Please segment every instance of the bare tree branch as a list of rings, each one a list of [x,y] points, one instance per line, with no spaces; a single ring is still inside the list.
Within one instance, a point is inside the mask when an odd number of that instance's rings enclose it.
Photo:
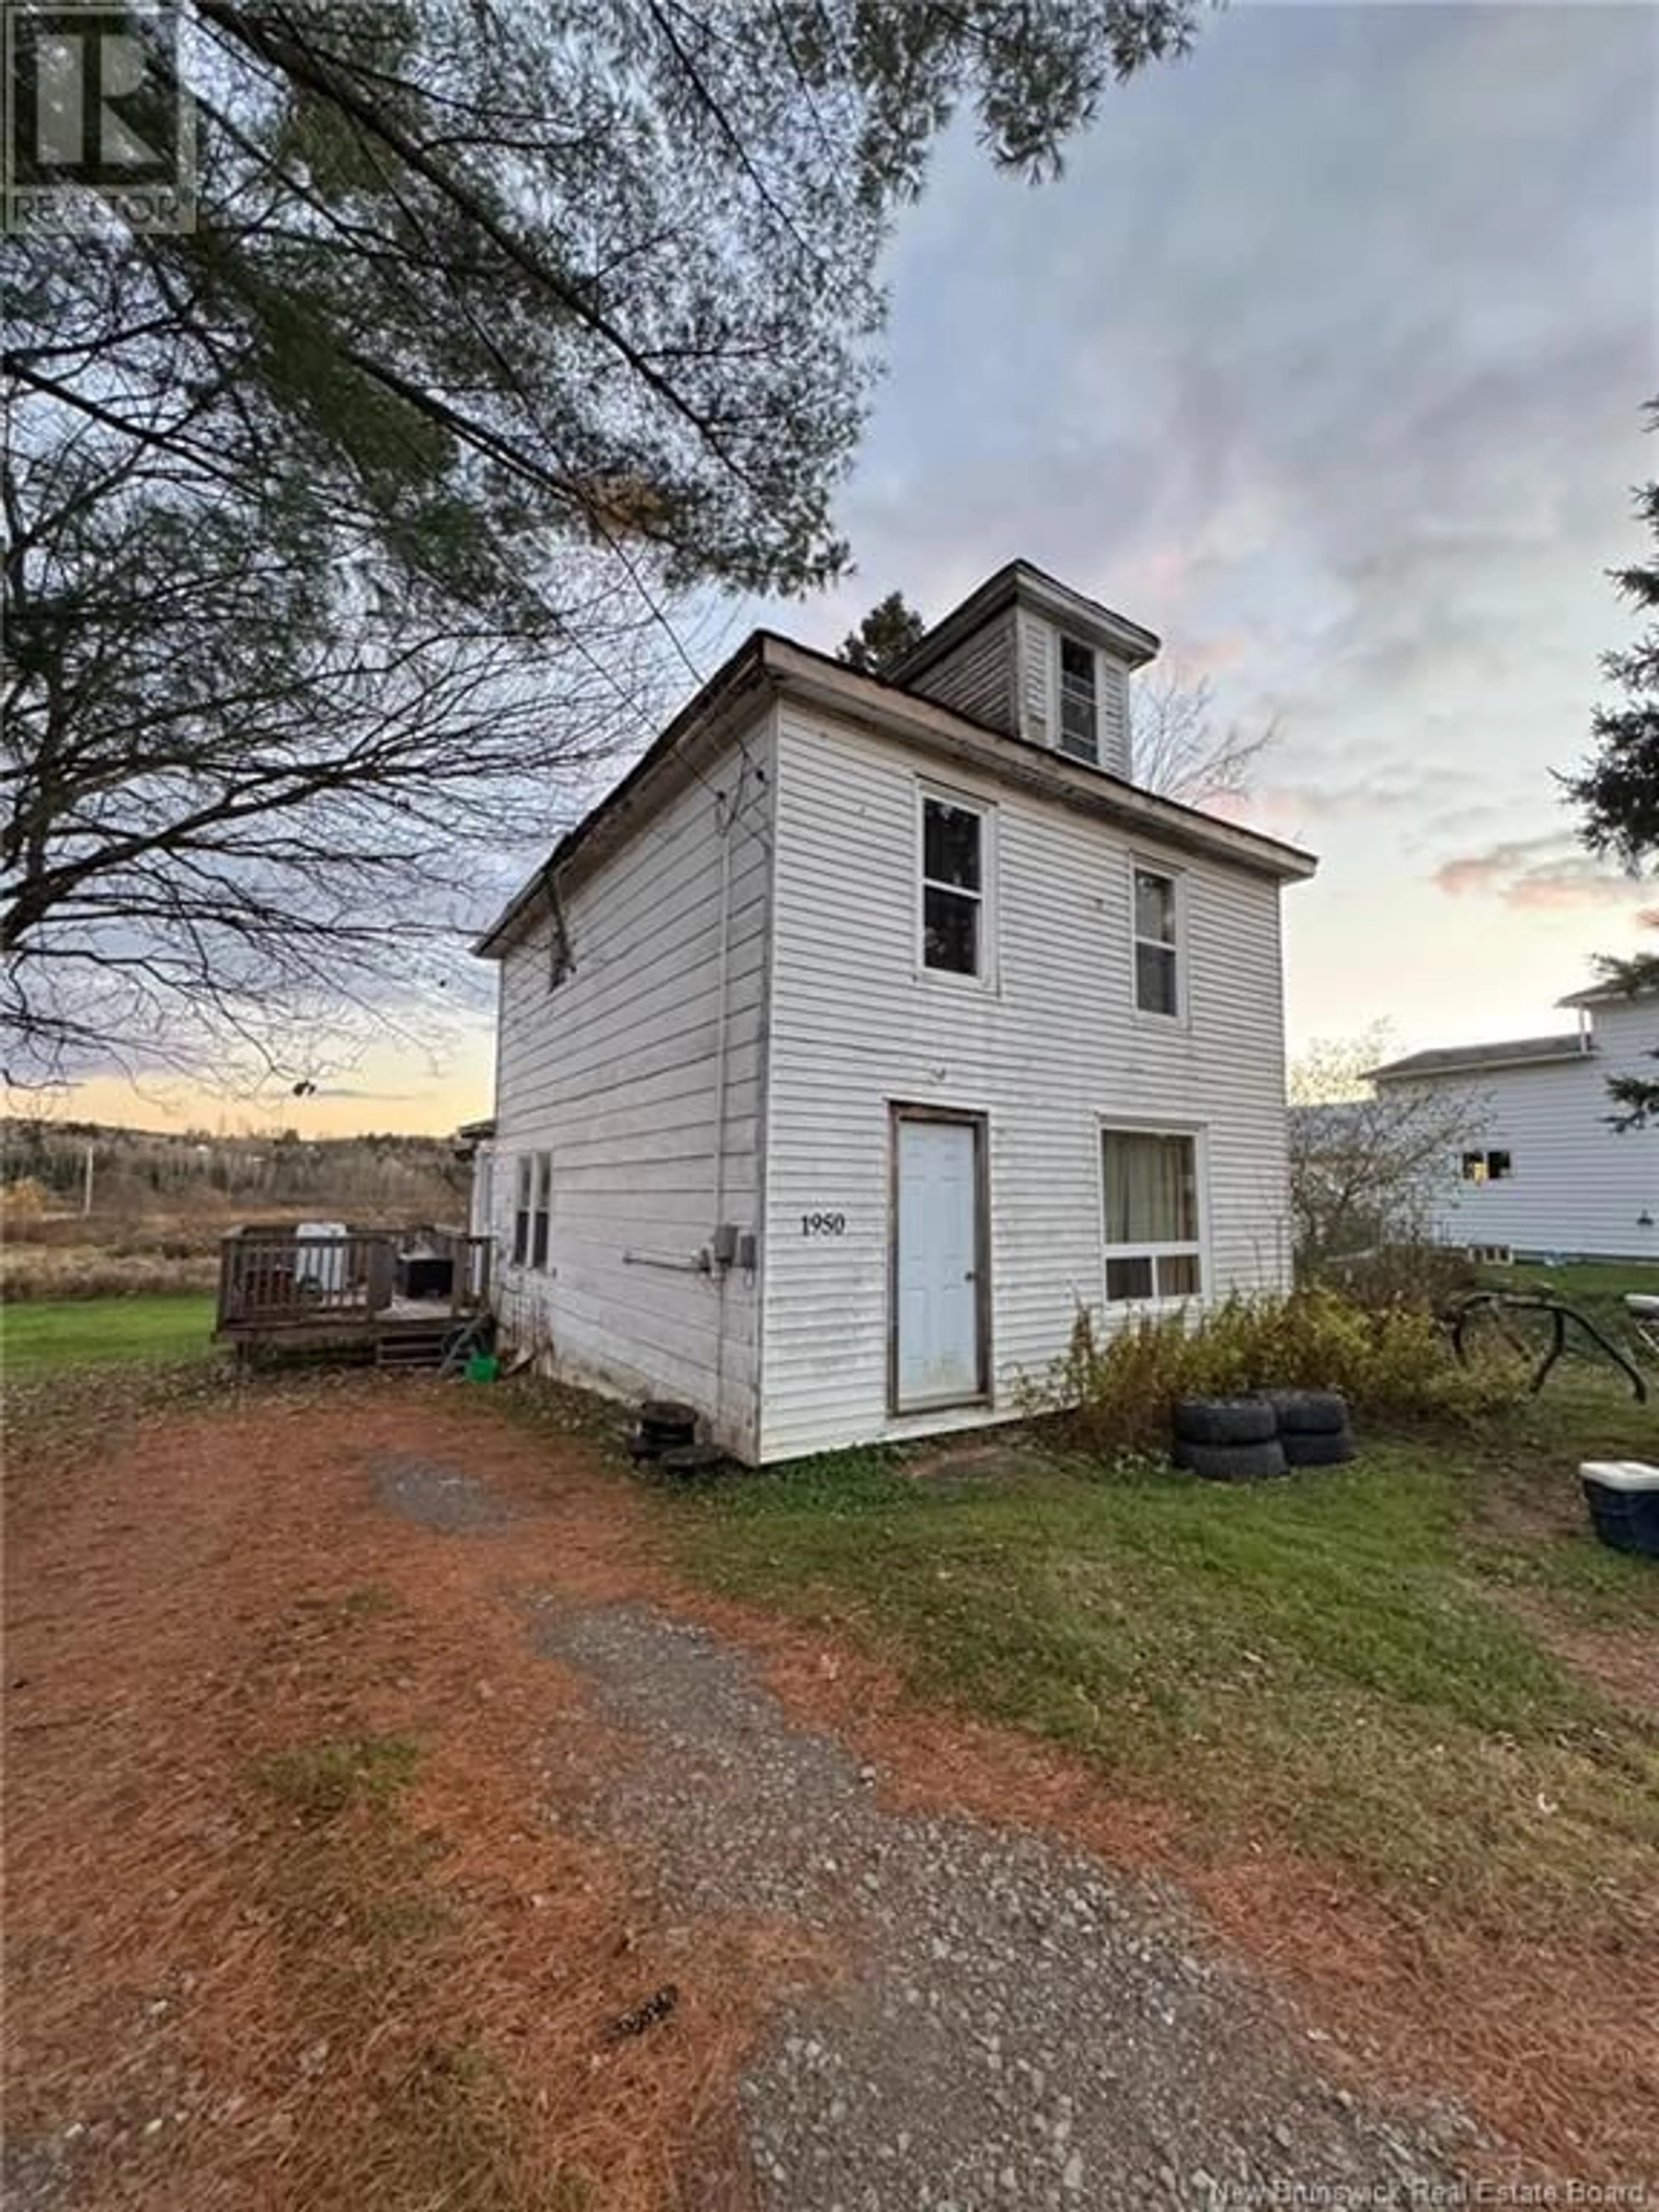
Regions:
[[[1480,1095],[1461,1085],[1374,1084],[1369,1072],[1390,1056],[1386,1025],[1380,1024],[1354,1038],[1315,1043],[1291,1069],[1290,1162],[1291,1207],[1298,1274],[1316,1279],[1339,1264],[1388,1247],[1428,1238],[1437,1206],[1455,1187],[1461,1153],[1480,1136],[1490,1113]]]
[[[1254,732],[1232,725],[1220,730],[1215,726],[1213,695],[1208,678],[1190,678],[1176,667],[1159,666],[1135,678],[1133,694],[1133,756],[1135,781],[1144,787],[1186,805],[1201,808],[1221,799],[1242,797],[1251,789],[1263,757],[1277,741],[1277,725],[1270,724]]]
[[[464,992],[456,952],[481,895],[591,799],[596,765],[647,736],[700,662],[682,627],[693,589],[804,592],[845,566],[830,505],[861,424],[884,305],[876,269],[891,211],[918,187],[928,148],[958,102],[975,109],[994,159],[1042,173],[1112,80],[1186,46],[1197,0],[988,0],[872,12],[865,0],[738,0],[717,10],[689,0],[199,0],[181,88],[151,15],[128,17],[153,64],[128,120],[159,131],[180,89],[197,109],[198,222],[190,232],[133,234],[118,192],[94,201],[86,235],[5,240],[6,726],[0,750],[0,896],[10,1073],[59,1076],[109,1059],[192,1068],[279,1053],[283,1037],[397,1014],[416,990]],[[12,0],[26,68],[46,0]],[[57,183],[23,146],[20,183]]]

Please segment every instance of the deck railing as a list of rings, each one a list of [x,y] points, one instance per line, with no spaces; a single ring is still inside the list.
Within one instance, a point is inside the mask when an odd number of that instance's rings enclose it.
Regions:
[[[460,1317],[479,1311],[487,1304],[489,1285],[490,1240],[450,1229],[347,1230],[343,1234],[301,1234],[290,1224],[240,1228],[222,1240],[216,1326],[236,1330],[364,1325],[396,1311]]]
[[[482,1310],[488,1305],[491,1285],[492,1239],[458,1230],[443,1229],[434,1233],[453,1260],[453,1286],[459,1310],[466,1312]]]

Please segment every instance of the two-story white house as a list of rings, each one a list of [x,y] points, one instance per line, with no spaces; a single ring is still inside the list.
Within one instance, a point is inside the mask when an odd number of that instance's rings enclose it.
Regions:
[[[882,681],[765,631],[750,637],[514,900],[478,945],[501,968],[495,1131],[479,1157],[477,1223],[495,1237],[502,1334],[562,1375],[621,1394],[688,1400],[723,1446],[750,1463],[993,1421],[1014,1413],[1018,1380],[1064,1351],[1079,1301],[1104,1320],[1285,1285],[1290,1269],[1279,894],[1316,866],[1308,854],[1136,788],[1130,749],[1132,678],[1158,649],[1153,635],[1018,562],[981,586]]]
[[[1468,1139],[1435,1182],[1427,1204],[1434,1235],[1450,1244],[1534,1259],[1548,1255],[1659,1261],[1659,1127],[1620,1130],[1607,1080],[1620,1076],[1652,1078],[1659,1036],[1659,993],[1632,994],[1610,982],[1579,991],[1558,1002],[1577,1016],[1576,1028],[1524,1039],[1419,1051],[1372,1070],[1372,1081],[1386,1092],[1413,1090],[1468,1102]]]

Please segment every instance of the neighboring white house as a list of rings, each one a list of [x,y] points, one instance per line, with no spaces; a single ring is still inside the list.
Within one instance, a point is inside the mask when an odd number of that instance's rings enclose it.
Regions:
[[[992,1421],[1014,1412],[1017,1381],[1064,1350],[1079,1301],[1108,1318],[1286,1282],[1289,1267],[1279,892],[1316,866],[1304,853],[1137,789],[1130,780],[1130,680],[1158,640],[1020,562],[997,573],[881,681],[764,631],[748,640],[511,903],[477,947],[501,965],[495,1125],[480,1155],[503,1333],[572,1380],[693,1402],[722,1445],[750,1462]]]
[[[1611,985],[1583,990],[1557,1002],[1578,1014],[1571,1031],[1511,1042],[1419,1052],[1375,1069],[1372,1080],[1382,1086],[1426,1086],[1468,1095],[1480,1125],[1436,1187],[1434,1231],[1443,1242],[1521,1255],[1659,1259],[1659,1127],[1620,1132],[1613,1127],[1607,1079],[1620,1074],[1653,1076],[1659,1039],[1659,994],[1633,995]]]

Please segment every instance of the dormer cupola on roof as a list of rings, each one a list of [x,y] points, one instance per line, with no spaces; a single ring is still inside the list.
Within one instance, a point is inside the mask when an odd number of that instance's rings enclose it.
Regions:
[[[1160,642],[1157,635],[1022,561],[1015,561],[996,573],[941,621],[891,670],[890,680],[1000,731],[1133,781],[1133,759],[1128,677],[1155,656]]]

